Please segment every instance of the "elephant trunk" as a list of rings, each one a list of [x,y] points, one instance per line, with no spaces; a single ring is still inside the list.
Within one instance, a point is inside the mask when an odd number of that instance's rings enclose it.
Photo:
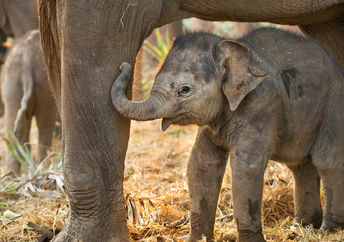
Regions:
[[[130,64],[126,63],[122,63],[121,67],[121,73],[113,84],[111,92],[112,102],[116,110],[122,115],[128,118],[140,121],[144,121],[156,119],[163,117],[164,109],[164,105],[166,105],[166,99],[164,95],[151,93],[150,97],[146,100],[142,102],[133,102],[127,99],[125,93],[128,85],[130,73],[132,68]]]

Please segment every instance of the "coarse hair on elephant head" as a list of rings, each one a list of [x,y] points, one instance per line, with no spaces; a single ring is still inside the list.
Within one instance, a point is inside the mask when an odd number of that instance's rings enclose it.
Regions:
[[[162,118],[162,130],[166,130],[171,124],[185,125],[189,124],[206,125],[217,119],[223,110],[223,104],[227,101],[231,111],[235,111],[245,96],[257,87],[267,74],[263,61],[251,50],[245,45],[234,40],[224,39],[215,35],[204,33],[190,33],[176,39],[171,50],[156,77],[149,98],[142,102],[137,103],[129,101],[125,96],[126,90],[131,72],[131,67],[127,62],[121,65],[121,72],[112,88],[112,102],[117,111],[127,118],[138,120],[149,120]]]

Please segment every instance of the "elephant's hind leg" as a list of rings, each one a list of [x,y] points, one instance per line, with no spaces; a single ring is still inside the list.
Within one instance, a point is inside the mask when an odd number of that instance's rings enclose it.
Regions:
[[[312,224],[315,228],[319,228],[321,226],[322,218],[322,210],[320,200],[320,178],[315,167],[309,159],[305,164],[293,166],[288,166],[292,172],[295,180],[294,196],[295,208],[295,212],[296,220],[304,225]]]
[[[336,115],[336,116],[328,118],[324,124],[323,128],[318,136],[318,140],[314,146],[314,151],[312,157],[313,163],[317,169],[322,182],[325,198],[325,203],[323,219],[321,229],[332,231],[338,228],[344,228],[344,152],[343,148],[344,144],[344,128],[342,124],[344,117],[344,113],[339,112],[335,112],[330,114]],[[341,103],[341,99],[339,97],[336,103]]]
[[[43,105],[39,107],[35,114],[38,128],[39,136],[39,152],[38,156],[40,161],[46,157],[47,155],[47,149],[51,146],[52,142],[53,134],[55,126],[56,118],[57,115],[56,106],[52,99],[51,102],[46,105]]]
[[[344,227],[344,174],[344,160],[341,162],[331,162],[322,160],[324,161],[315,162],[322,181],[325,197],[325,204],[323,220],[321,227],[322,230],[333,231],[337,229],[343,229]],[[329,155],[329,157],[332,161],[331,157],[334,158],[333,156]],[[323,166],[327,163],[326,167]]]
[[[323,183],[323,187],[325,194],[325,205],[323,222],[321,228],[323,230],[333,231],[337,229],[343,229],[344,227],[344,178],[343,173],[344,175],[344,168],[343,164],[338,166],[333,169],[325,171],[320,172]]]
[[[29,140],[29,136],[31,124],[32,115],[31,110],[26,110],[25,113],[19,121],[17,118],[18,114],[21,107],[21,102],[23,94],[21,85],[15,85],[15,79],[7,81],[4,81],[3,86],[4,90],[3,93],[5,108],[6,132],[6,136],[9,141],[14,148],[16,147],[15,142],[12,140],[10,132],[14,132],[15,124],[16,120],[17,120],[17,129],[15,134],[20,144],[23,144]],[[20,173],[21,165],[9,150],[6,159],[6,170],[15,172],[18,176]]]

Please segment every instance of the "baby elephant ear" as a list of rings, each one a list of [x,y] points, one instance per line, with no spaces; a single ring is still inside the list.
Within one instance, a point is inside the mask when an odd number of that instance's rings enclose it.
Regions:
[[[231,110],[235,111],[244,97],[250,92],[256,88],[258,84],[262,81],[267,74],[266,70],[262,64],[262,60],[258,57],[245,45],[241,43],[235,41],[229,40],[224,40],[219,43],[217,47],[218,56],[221,63],[227,70],[222,85],[222,89],[228,100]]]

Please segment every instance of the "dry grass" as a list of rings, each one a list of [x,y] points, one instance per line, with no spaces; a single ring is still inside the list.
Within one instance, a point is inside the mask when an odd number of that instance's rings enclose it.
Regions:
[[[160,129],[160,121],[144,122],[137,122],[133,121],[126,162],[124,189],[130,235],[133,240],[148,241],[181,241],[186,240],[190,230],[189,203],[188,189],[186,181],[186,167],[188,158],[196,133],[197,127],[193,126],[183,127],[173,126],[164,134]],[[0,192],[0,241],[44,241],[47,237],[40,230],[48,230],[48,233],[57,234],[62,228],[67,218],[69,206],[66,198],[54,198],[44,197],[39,193],[34,193],[29,196],[15,196]],[[294,206],[292,197],[293,191],[293,180],[290,171],[282,164],[270,162],[265,173],[265,182],[262,211],[263,231],[266,240],[271,241],[344,241],[344,231],[330,234],[321,234],[311,228],[304,228],[293,220]],[[215,237],[217,241],[235,241],[237,235],[235,222],[233,218],[233,211],[231,195],[231,181],[230,170],[228,165],[221,191],[215,223]],[[7,177],[1,180],[4,173],[4,166],[6,147],[4,142],[0,142],[0,189],[13,178]],[[152,65],[146,64],[143,71],[145,81],[152,78]],[[15,219],[4,219],[2,212],[9,210],[21,216]],[[33,143],[37,143],[37,129],[32,130]],[[0,118],[0,127],[4,127],[4,118]],[[40,229],[29,227],[30,223],[36,225]],[[1,203],[5,204],[7,208],[1,208]],[[2,129],[0,136],[5,135]],[[58,141],[55,146],[59,147]],[[46,189],[50,186],[42,187]]]
[[[156,241],[163,238],[168,240],[181,241],[186,239],[190,229],[188,188],[186,182],[186,166],[189,153],[195,137],[197,128],[193,126],[183,127],[174,126],[164,133],[160,131],[160,121],[150,122],[132,122],[131,137],[127,155],[124,186],[124,192],[128,210],[128,224],[132,240]],[[269,241],[344,241],[344,231],[331,234],[319,234],[311,228],[303,228],[294,221],[292,194],[293,180],[290,172],[281,164],[270,162],[266,171],[263,204],[264,237]],[[35,197],[21,197],[14,199],[5,199],[2,193],[0,200],[6,203],[10,210],[21,215],[18,219],[7,224],[0,221],[0,241],[33,241],[38,238],[43,241],[42,233],[26,225],[30,222],[55,233],[61,230],[68,214],[68,203],[66,199],[62,199]],[[219,241],[234,241],[236,237],[236,227],[232,216],[231,187],[230,169],[227,169],[218,205],[215,228],[215,238]],[[4,143],[0,147],[2,164],[4,160]]]

